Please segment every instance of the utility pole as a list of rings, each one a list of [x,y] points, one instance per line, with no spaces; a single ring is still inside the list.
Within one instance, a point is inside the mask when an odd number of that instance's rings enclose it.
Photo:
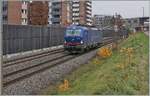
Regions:
[[[142,7],[143,11],[143,18],[144,16],[144,7]]]
[[[3,57],[3,53],[2,44],[2,39],[3,41],[2,36],[2,15],[0,15],[0,23],[1,21],[0,26],[0,72],[1,70],[0,75],[0,80],[1,78],[0,87],[0,94],[2,94],[2,85],[3,87],[2,82],[2,66],[3,60],[2,62]],[[2,1],[0,1],[0,13],[2,13]]]

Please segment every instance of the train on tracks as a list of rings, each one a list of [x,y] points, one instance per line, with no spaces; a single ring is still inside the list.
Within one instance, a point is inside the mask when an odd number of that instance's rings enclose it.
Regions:
[[[66,28],[64,39],[65,39],[64,44],[64,46],[65,50],[69,51],[71,53],[80,53],[92,48],[94,48],[98,46],[102,43],[103,35],[102,37],[102,32],[101,32],[96,28],[90,28],[82,26],[74,25],[70,25],[72,26],[67,27],[67,30]]]
[[[105,37],[114,38],[113,33],[114,32],[113,28],[109,28],[101,30],[95,27],[88,27],[77,25],[71,25],[67,27],[65,31],[64,42],[64,49],[71,53],[81,53],[90,49],[95,48],[101,45],[102,44]],[[120,30],[117,34],[118,39],[125,38],[129,37],[128,36],[128,30],[125,28],[124,28]]]

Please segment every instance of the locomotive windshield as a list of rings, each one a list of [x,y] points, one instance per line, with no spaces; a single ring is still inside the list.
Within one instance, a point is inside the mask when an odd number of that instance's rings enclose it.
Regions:
[[[75,29],[77,30],[73,30],[69,29],[71,30],[66,30],[66,36],[80,36],[81,32],[81,30],[77,29],[79,30]]]

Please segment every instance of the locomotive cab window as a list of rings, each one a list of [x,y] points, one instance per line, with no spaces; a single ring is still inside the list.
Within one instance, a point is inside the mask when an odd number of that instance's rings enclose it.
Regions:
[[[81,34],[81,30],[77,30],[79,29],[75,30],[66,30],[66,36],[80,36]]]

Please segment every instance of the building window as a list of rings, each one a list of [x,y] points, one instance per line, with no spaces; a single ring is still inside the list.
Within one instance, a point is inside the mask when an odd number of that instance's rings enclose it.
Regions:
[[[26,18],[22,18],[22,23],[27,23],[27,19]]]
[[[22,1],[23,4],[27,4],[27,1]]]
[[[3,16],[3,20],[6,21],[7,21],[8,17],[7,19],[7,16]]]
[[[22,14],[24,11],[24,9],[22,9]]]
[[[25,9],[24,12],[25,15],[27,13]]]
[[[132,22],[137,23],[137,20],[135,20]]]
[[[27,10],[26,9],[22,9],[22,13],[25,14],[27,14]]]
[[[3,8],[3,11],[7,11],[7,7],[5,5]]]

